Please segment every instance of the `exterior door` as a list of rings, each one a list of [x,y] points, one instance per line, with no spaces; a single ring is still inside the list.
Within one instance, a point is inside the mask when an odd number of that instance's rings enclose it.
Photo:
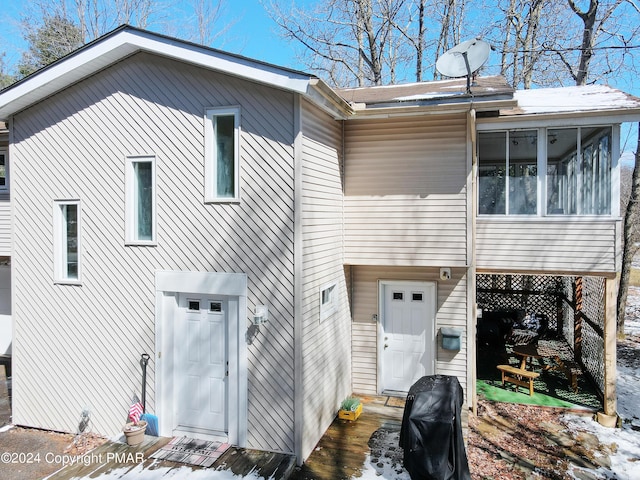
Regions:
[[[228,428],[227,412],[228,390],[227,302],[209,297],[181,295],[175,346],[177,363],[176,375],[177,388],[176,393],[177,401],[175,406],[178,428],[195,432],[219,434],[227,432]]]
[[[382,315],[380,368],[381,372],[381,391],[407,392],[413,383],[423,376],[435,374],[435,324],[436,284],[432,282],[381,282],[381,310]]]

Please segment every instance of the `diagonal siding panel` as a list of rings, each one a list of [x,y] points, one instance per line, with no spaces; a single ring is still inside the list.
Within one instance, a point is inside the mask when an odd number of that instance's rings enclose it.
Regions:
[[[111,435],[120,429],[132,394],[140,390],[139,354],[154,352],[155,270],[246,272],[249,278],[248,307],[264,303],[270,306],[270,324],[249,344],[249,447],[293,452],[293,95],[146,54],[137,54],[15,116],[15,203],[16,328],[14,422],[23,424],[75,432],[82,408],[90,407],[94,430]],[[241,109],[241,203],[228,205],[203,205],[204,141],[203,115],[206,107],[240,105]],[[124,247],[124,164],[126,155],[155,154],[157,165],[157,209],[158,243],[156,247]],[[52,209],[53,199],[78,198],[82,201],[82,287],[53,285]],[[153,412],[155,399],[155,366],[150,363],[148,385],[148,408]]]

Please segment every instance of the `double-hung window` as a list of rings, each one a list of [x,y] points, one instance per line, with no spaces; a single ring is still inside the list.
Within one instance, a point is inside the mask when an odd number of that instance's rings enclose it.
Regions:
[[[153,245],[156,241],[156,205],[155,156],[133,156],[126,159],[126,243],[134,245]]]
[[[80,200],[61,200],[54,202],[54,280],[58,283],[65,283],[76,284],[80,283],[81,277],[80,273],[81,235],[81,229]]]
[[[227,107],[206,109],[205,120],[205,202],[233,202],[239,200],[239,148],[240,126],[240,111],[238,107]]]

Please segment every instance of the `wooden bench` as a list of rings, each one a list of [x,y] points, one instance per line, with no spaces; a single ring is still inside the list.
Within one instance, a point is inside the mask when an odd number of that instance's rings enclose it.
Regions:
[[[519,386],[528,387],[530,396],[532,396],[534,392],[534,388],[533,383],[534,379],[539,377],[539,373],[508,365],[498,365],[497,368],[501,371],[502,377],[502,384],[505,385],[505,382],[509,382]]]

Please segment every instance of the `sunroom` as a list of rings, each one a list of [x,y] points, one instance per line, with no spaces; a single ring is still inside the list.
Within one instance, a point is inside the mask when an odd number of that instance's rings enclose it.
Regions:
[[[617,204],[618,191],[612,180],[617,177],[617,163],[612,160],[617,157],[612,150],[612,126],[585,126],[569,128],[544,128],[484,131],[479,133],[478,142],[478,215],[532,215],[537,216],[600,215],[609,216],[619,214],[612,206]]]
[[[508,278],[540,276],[553,279],[562,285],[564,279],[590,277],[603,278],[603,290],[599,300],[603,315],[603,349],[598,358],[602,358],[604,380],[602,387],[605,413],[615,413],[615,361],[615,349],[607,349],[607,342],[615,341],[615,294],[617,290],[616,274],[620,268],[619,152],[619,124],[574,118],[575,124],[565,121],[513,122],[491,122],[478,125],[477,150],[476,231],[476,273],[487,279],[501,274]],[[576,361],[584,367],[580,352],[574,352]],[[491,309],[491,305],[482,305],[483,309]],[[554,294],[560,298],[561,291]],[[571,340],[569,346],[575,348]]]

